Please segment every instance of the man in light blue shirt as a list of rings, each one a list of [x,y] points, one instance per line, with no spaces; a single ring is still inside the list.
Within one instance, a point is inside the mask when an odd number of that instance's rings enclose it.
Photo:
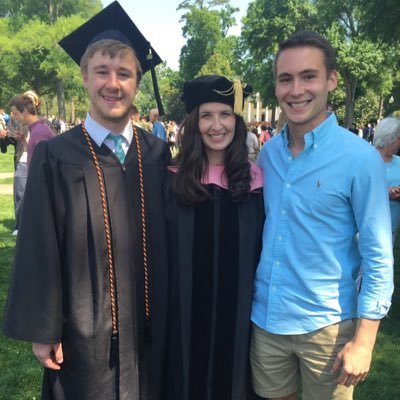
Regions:
[[[393,264],[389,207],[382,160],[378,152],[366,142],[338,126],[335,114],[327,112],[327,96],[337,85],[334,52],[328,40],[313,32],[299,32],[281,45],[275,60],[276,95],[288,121],[283,131],[264,146],[259,157],[259,163],[264,173],[264,197],[266,217],[263,236],[263,249],[255,280],[252,316],[253,326],[251,357],[254,390],[262,398],[293,400],[297,398],[298,384],[302,383],[303,399],[351,399],[354,386],[367,376],[380,319],[386,315],[390,307],[393,288]],[[362,270],[362,284],[359,292],[356,281]]]
[[[398,228],[400,224],[400,158],[397,154],[400,146],[400,120],[394,117],[387,117],[379,122],[376,128],[373,141],[374,146],[380,153],[385,164],[386,178],[386,185],[389,195],[392,226],[392,239],[394,244]]]
[[[163,124],[160,120],[159,113],[158,109],[152,109],[149,114],[151,123],[153,124],[152,129],[152,134],[166,142],[167,140],[167,136],[165,128]]]

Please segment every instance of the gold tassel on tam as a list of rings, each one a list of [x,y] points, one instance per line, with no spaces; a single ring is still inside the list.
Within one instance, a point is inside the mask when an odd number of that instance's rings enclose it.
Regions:
[[[214,89],[212,90],[222,96],[234,96],[234,107],[233,105],[234,110],[233,110],[235,114],[239,116],[243,116],[243,93],[244,87],[248,86],[246,85],[243,86],[240,80],[234,80],[231,87],[227,90],[221,91]]]
[[[240,80],[236,80],[233,82],[234,98],[234,113],[240,116],[244,115],[243,114],[243,89]]]

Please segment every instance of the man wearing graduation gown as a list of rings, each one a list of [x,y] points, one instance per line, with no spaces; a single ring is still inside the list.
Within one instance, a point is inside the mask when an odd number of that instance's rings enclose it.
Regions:
[[[12,338],[32,342],[35,355],[44,366],[42,398],[61,400],[163,399],[164,359],[167,293],[166,242],[165,226],[162,217],[162,191],[165,169],[170,157],[168,147],[165,143],[130,123],[129,107],[136,93],[141,74],[151,68],[146,59],[150,46],[118,3],[114,2],[60,43],[76,62],[81,62],[84,84],[90,96],[90,110],[84,123],[53,139],[38,145],[32,160],[11,282],[4,317],[4,333]],[[154,64],[161,61],[152,50]]]

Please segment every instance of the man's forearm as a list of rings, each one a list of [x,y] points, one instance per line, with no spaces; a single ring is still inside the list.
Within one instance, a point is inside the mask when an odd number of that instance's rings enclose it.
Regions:
[[[375,320],[360,318],[357,327],[353,340],[357,344],[362,345],[368,347],[372,350],[375,344],[377,334],[380,324],[380,320]]]

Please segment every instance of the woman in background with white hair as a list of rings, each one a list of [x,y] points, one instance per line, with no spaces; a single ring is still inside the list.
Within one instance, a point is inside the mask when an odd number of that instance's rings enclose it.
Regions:
[[[385,163],[386,173],[386,183],[389,193],[392,227],[392,231],[393,245],[395,240],[397,230],[400,224],[400,157],[396,155],[400,146],[400,120],[393,117],[387,117],[380,121],[376,128],[373,143],[376,148],[380,153]]]

